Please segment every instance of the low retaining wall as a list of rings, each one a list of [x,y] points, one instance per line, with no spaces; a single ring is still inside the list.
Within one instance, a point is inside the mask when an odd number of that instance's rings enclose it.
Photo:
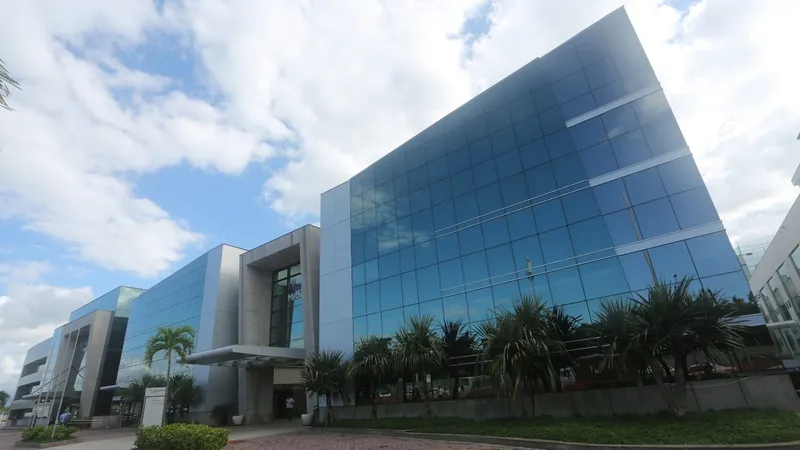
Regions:
[[[535,396],[533,409],[529,399],[496,398],[431,401],[432,416],[484,420],[521,417],[525,403],[528,413],[532,410],[536,416],[570,417],[576,415],[588,416],[637,415],[650,414],[668,410],[668,405],[658,386],[646,386],[541,394]],[[713,380],[694,382],[687,386],[689,410],[694,411],[706,411],[750,408],[755,409],[774,409],[800,412],[800,400],[788,375],[780,374],[737,379]],[[377,405],[378,418],[424,417],[424,402]],[[369,419],[371,415],[371,405],[333,407],[337,419]]]

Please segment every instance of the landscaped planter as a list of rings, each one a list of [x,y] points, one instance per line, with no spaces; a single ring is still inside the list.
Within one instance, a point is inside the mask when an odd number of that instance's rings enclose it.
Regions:
[[[237,426],[242,425],[244,419],[244,415],[234,415],[236,416],[232,416],[232,418],[233,424]]]
[[[32,442],[20,441],[16,442],[15,446],[25,448],[49,448],[79,443],[83,440],[75,438],[77,439],[67,439],[59,441],[49,442]]]
[[[301,414],[301,421],[304,426],[310,426],[312,423],[313,418],[313,414]]]

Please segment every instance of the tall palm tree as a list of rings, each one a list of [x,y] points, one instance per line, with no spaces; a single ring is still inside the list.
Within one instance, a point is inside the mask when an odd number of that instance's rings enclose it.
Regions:
[[[646,296],[639,295],[637,299],[632,300],[637,304],[633,309],[632,318],[633,338],[637,340],[647,354],[648,361],[657,383],[661,386],[674,413],[681,417],[688,410],[686,386],[688,366],[686,357],[691,353],[697,351],[704,352],[709,359],[714,359],[718,355],[731,352],[744,347],[741,326],[736,324],[733,318],[734,310],[719,292],[703,291],[694,296],[690,291],[691,277],[686,277],[676,283],[670,284],[660,281],[649,288]],[[658,362],[659,358],[671,358],[675,368],[674,392],[666,389]]]
[[[148,339],[145,349],[145,362],[148,368],[151,368],[155,355],[161,352],[165,352],[167,363],[166,379],[171,380],[172,360],[173,354],[177,354],[182,363],[194,349],[195,330],[190,326],[184,325],[177,327],[158,327],[156,333]],[[168,382],[166,389],[166,398],[170,398],[169,393],[170,387]]]
[[[391,338],[383,338],[375,336],[360,339],[355,345],[353,357],[350,365],[349,374],[352,380],[359,379],[368,380],[369,388],[369,393],[372,404],[371,419],[377,419],[377,400],[376,389],[378,384],[383,384],[389,375],[392,359],[392,353],[390,348]]]
[[[444,345],[442,339],[435,331],[433,325],[434,318],[428,315],[420,317],[410,317],[395,335],[396,344],[394,348],[395,363],[399,369],[404,367],[412,371],[421,378],[423,386],[423,396],[425,403],[426,416],[430,419],[432,414],[428,392],[427,376],[442,366],[444,355]]]
[[[0,108],[11,110],[7,103],[5,99],[10,95],[10,87],[13,87],[19,89],[19,83],[12,77],[5,67],[4,61],[0,58]]]
[[[605,299],[600,302],[600,307],[596,313],[596,318],[591,327],[591,331],[599,340],[599,344],[604,356],[600,362],[601,371],[607,366],[615,370],[620,375],[634,369],[643,375],[646,371],[647,365],[647,355],[637,339],[633,337],[634,332],[632,323],[633,315],[633,303],[618,299]]]
[[[347,399],[348,377],[348,366],[343,353],[337,350],[324,350],[311,353],[307,358],[301,371],[301,384],[309,394],[314,394],[319,397],[324,395],[327,403],[325,419],[325,425],[335,420],[332,406],[335,398]]]
[[[458,400],[458,379],[468,371],[464,369],[469,367],[470,363],[476,362],[478,350],[475,335],[466,330],[466,326],[459,320],[457,321],[445,321],[441,326],[441,332],[443,341],[445,358],[444,363],[444,368],[451,380],[452,398]],[[474,371],[469,371],[468,375],[472,375]]]
[[[200,386],[196,384],[194,379],[189,373],[179,373],[173,375],[170,379],[170,394],[169,403],[170,407],[173,412],[177,411],[180,418],[183,418],[185,413],[189,411],[191,406],[194,406],[202,400],[202,394]]]
[[[554,379],[556,391],[561,392],[562,388],[561,374],[564,369],[572,368],[574,364],[573,357],[569,350],[575,350],[586,345],[572,342],[583,337],[583,327],[581,327],[582,316],[574,316],[567,313],[564,305],[559,305],[551,308],[549,320],[546,323],[546,332],[552,342],[561,342],[562,346],[561,350],[552,352],[550,356],[554,369],[556,373]]]
[[[479,333],[484,343],[483,359],[489,374],[501,379],[510,378],[513,384],[513,397],[522,391],[525,398],[529,397],[534,400],[533,394],[537,380],[541,382],[546,390],[552,390],[555,371],[550,358],[551,352],[562,350],[562,343],[554,340],[547,332],[550,327],[550,311],[541,298],[534,296],[524,296],[509,310],[501,310],[497,311],[495,320],[482,324],[479,329]],[[523,401],[523,417],[527,418],[527,407]]]

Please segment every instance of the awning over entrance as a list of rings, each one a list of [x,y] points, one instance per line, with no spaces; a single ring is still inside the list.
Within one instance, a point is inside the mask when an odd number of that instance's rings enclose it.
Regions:
[[[188,364],[215,366],[242,367],[258,367],[272,365],[300,365],[306,358],[306,349],[261,346],[253,345],[234,345],[191,354],[185,359]]]

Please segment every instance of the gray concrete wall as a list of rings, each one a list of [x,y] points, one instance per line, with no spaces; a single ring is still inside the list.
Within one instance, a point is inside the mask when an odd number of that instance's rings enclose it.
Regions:
[[[668,410],[667,402],[659,387],[655,386],[620,388],[544,394],[536,394],[532,409],[528,398],[524,403],[529,414],[533,410],[536,416],[567,417],[578,415],[589,417],[597,417],[617,415],[646,415]],[[788,374],[744,378],[740,380],[714,380],[694,382],[688,392],[688,404],[690,411],[711,411],[750,408],[759,409],[773,409],[800,412],[800,402]],[[522,417],[523,398],[490,398],[435,401],[430,404],[434,417],[450,417],[477,420],[484,420]],[[424,402],[378,405],[378,418],[424,417]],[[337,419],[370,419],[371,405],[335,407],[334,411]]]

